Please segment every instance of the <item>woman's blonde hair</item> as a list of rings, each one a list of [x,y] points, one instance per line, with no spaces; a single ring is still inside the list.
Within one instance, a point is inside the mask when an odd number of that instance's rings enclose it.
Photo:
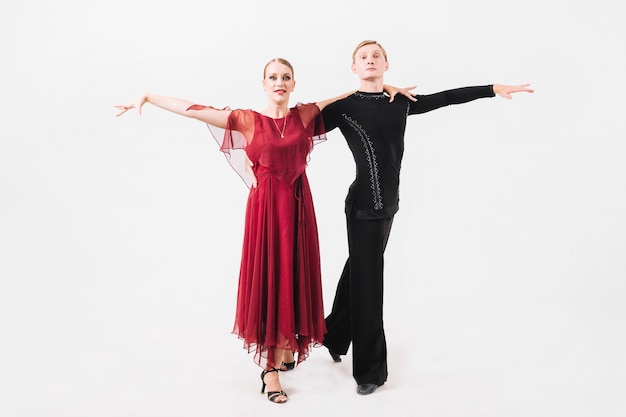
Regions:
[[[285,59],[284,58],[276,57],[278,58],[271,59],[265,66],[263,72],[263,79],[265,79],[267,67],[272,63],[274,62],[278,62],[290,68],[290,69],[292,73],[292,78],[296,79],[295,78],[295,72],[293,67],[291,63]]]

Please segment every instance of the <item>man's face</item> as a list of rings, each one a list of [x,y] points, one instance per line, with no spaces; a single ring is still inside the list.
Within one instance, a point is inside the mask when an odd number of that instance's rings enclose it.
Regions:
[[[385,72],[388,68],[388,63],[380,47],[376,44],[368,44],[360,48],[355,55],[352,67],[353,72],[359,75],[360,79],[369,79],[382,78]]]

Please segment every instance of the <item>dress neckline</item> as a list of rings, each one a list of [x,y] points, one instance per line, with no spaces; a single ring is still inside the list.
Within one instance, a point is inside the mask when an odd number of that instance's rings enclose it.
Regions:
[[[292,113],[291,109],[289,109],[289,111],[283,117],[279,117],[275,118],[264,114],[260,112],[256,111],[254,112],[264,117],[274,120],[281,120],[287,117]]]

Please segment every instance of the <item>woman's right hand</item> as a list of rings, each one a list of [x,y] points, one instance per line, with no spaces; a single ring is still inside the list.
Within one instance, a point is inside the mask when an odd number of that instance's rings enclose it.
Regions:
[[[141,111],[142,107],[147,101],[147,95],[142,94],[130,103],[123,105],[113,105],[120,111],[115,116],[118,117],[132,109],[137,108],[138,114],[141,115]]]

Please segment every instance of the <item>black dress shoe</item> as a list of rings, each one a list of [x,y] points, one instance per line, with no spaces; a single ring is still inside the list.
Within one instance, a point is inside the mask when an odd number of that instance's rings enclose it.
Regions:
[[[342,361],[342,360],[339,354],[336,353],[329,348],[328,347],[328,351],[330,355],[333,360],[333,361],[337,363]]]
[[[366,383],[364,384],[359,384],[357,387],[357,394],[363,395],[367,395],[372,393],[375,392],[378,387],[378,385],[376,384]]]

